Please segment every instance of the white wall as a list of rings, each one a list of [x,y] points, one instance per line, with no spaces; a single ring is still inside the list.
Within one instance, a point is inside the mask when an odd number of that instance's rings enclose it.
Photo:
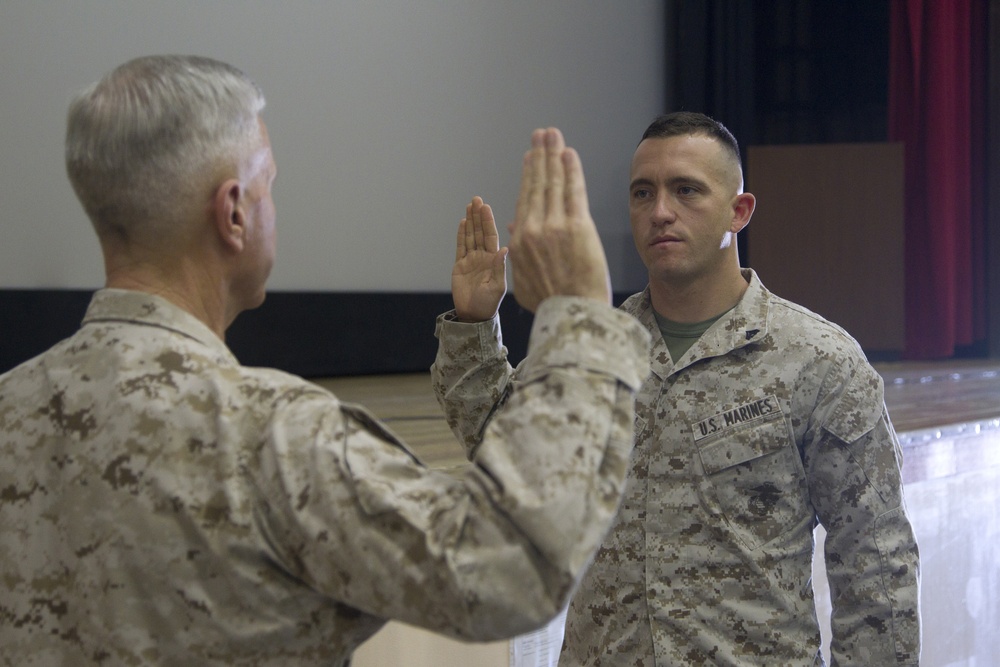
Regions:
[[[522,155],[533,127],[557,124],[583,156],[593,212],[606,244],[615,290],[637,289],[646,283],[628,232],[626,194],[629,158],[646,124],[664,108],[663,2],[655,0],[358,0],[354,1],[174,0],[167,2],[36,0],[0,0],[0,287],[96,287],[103,281],[98,245],[66,179],[62,155],[65,111],[70,94],[129,58],[154,52],[197,53],[234,63],[257,81],[268,95],[267,120],[280,172],[275,192],[279,215],[279,257],[270,285],[278,290],[448,291],[456,225],[471,195],[483,195],[505,225],[512,218]]]

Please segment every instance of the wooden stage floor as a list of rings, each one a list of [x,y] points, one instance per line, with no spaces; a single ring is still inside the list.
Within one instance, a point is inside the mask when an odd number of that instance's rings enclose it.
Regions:
[[[885,382],[886,403],[895,427],[905,448],[914,439],[913,434],[924,440],[940,428],[951,429],[1000,427],[1000,360],[963,360],[959,361],[917,363],[907,362],[875,364]],[[321,379],[314,382],[329,389],[342,400],[362,404],[383,420],[431,467],[450,468],[465,464],[463,452],[448,428],[431,390],[428,373],[349,377]]]

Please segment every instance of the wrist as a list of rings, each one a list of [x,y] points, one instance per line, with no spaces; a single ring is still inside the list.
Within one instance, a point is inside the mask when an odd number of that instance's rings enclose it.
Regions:
[[[457,311],[456,310],[451,320],[458,323],[464,323],[475,324],[487,321],[492,320],[495,315],[484,317],[479,317],[475,315],[466,314],[462,314]]]

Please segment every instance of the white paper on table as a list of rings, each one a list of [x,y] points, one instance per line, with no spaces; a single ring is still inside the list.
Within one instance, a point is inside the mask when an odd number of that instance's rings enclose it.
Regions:
[[[545,627],[537,631],[516,637],[510,642],[510,667],[556,667],[557,665],[563,640],[566,615],[565,609]]]

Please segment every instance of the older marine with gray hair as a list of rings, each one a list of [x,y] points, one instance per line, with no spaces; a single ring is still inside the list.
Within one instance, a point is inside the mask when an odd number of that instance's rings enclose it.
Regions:
[[[623,487],[631,445],[634,394],[648,370],[648,335],[634,318],[611,309],[606,260],[587,206],[579,159],[556,129],[535,131],[525,165],[511,254],[521,304],[537,313],[525,375],[504,419],[489,429],[462,479],[429,470],[363,408],[347,404],[305,380],[276,370],[242,367],[223,343],[224,331],[240,312],[261,304],[275,252],[274,161],[265,124],[261,91],[238,69],[206,58],[153,56],[126,63],[80,94],[70,106],[65,154],[70,179],[97,232],[105,262],[107,286],[95,294],[78,333],[0,377],[0,661],[12,665],[348,665],[353,650],[391,618],[467,640],[493,640],[535,629],[561,611],[609,527]],[[460,248],[476,253],[475,235],[459,236]],[[556,272],[538,257],[555,258]]]

